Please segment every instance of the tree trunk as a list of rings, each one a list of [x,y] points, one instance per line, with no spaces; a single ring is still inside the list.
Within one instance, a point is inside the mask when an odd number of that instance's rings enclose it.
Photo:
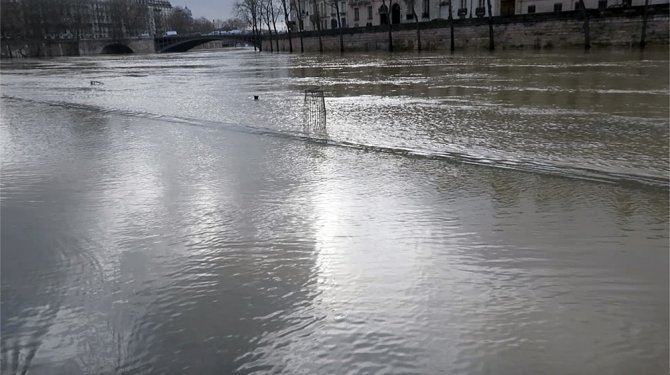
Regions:
[[[314,7],[315,13],[315,20],[317,27],[318,38],[319,44],[319,51],[322,55],[323,51],[323,48],[321,32],[321,23],[319,11],[317,5],[316,0],[313,0]]]
[[[421,52],[422,48],[421,44],[421,40],[420,25],[419,21],[418,16],[415,10],[415,6],[414,2],[418,0],[412,0],[412,6],[411,10],[415,21],[416,30],[417,38],[417,52]]]
[[[270,10],[270,14],[275,37],[275,44],[277,53],[281,52],[280,51],[279,46],[279,35],[277,31],[276,24],[277,15],[276,15],[275,11],[277,10],[274,5],[274,4],[271,0],[269,3]]]
[[[388,45],[389,43],[388,50],[389,52],[393,52],[393,46],[392,31],[391,12],[392,0],[390,0],[389,3],[389,8],[387,9],[387,13],[388,33]]]
[[[272,36],[270,16],[270,9],[271,5],[267,4],[264,4],[263,12],[261,15],[261,26],[264,19],[266,26],[267,24],[268,32],[268,36],[270,51],[270,53],[273,53],[274,51]],[[262,34],[262,29],[261,32]]]
[[[295,0],[294,3],[296,5],[298,24],[300,43],[300,47],[301,53],[304,53],[303,30],[304,28],[303,25],[304,25],[303,20],[302,11],[300,7],[300,3],[299,0]]]
[[[293,53],[292,39],[291,36],[291,30],[289,26],[289,15],[286,3],[287,0],[282,0],[282,3],[284,14],[285,23],[287,28],[287,32],[289,43],[289,53]]]
[[[582,12],[582,15],[584,19],[584,27],[583,25],[584,33],[584,44],[585,50],[589,50],[591,48],[590,37],[590,31],[589,18],[588,13],[583,0],[579,0],[580,7]]]
[[[493,28],[492,11],[491,0],[487,0],[488,13],[489,29],[489,50],[492,51],[495,49],[494,36],[493,32]],[[582,1],[584,0],[579,0]]]
[[[256,48],[258,48],[258,52],[262,52],[262,36],[260,31],[258,27],[258,21],[254,19],[252,29],[255,41],[254,45],[254,49],[256,52]]]
[[[303,33],[301,29],[299,35],[300,37],[300,41],[301,53],[304,53],[304,48],[303,37]],[[301,22],[303,21],[298,21]]]
[[[452,5],[452,1],[454,0],[449,0],[449,16],[448,16],[450,28],[450,52],[454,52],[455,48],[454,37],[454,30],[453,19],[452,10],[453,12]]]
[[[644,49],[646,45],[646,32],[648,16],[648,10],[649,0],[645,0],[645,2],[643,12],[643,19],[641,35],[640,44],[640,49]]]
[[[342,29],[341,18],[339,9],[338,0],[334,0],[335,4],[337,18],[337,22],[339,30],[340,48],[340,53],[344,53],[343,31]]]

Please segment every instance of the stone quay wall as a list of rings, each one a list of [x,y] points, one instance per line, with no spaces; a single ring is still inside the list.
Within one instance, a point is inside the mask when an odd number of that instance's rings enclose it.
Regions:
[[[131,49],[133,53],[144,54],[151,53],[155,53],[154,38],[134,38],[132,39],[110,40],[97,39],[76,41],[74,40],[44,40],[36,41],[14,40],[2,40],[0,51],[1,58],[28,58],[97,55],[101,54],[104,48],[111,45],[123,45]]]
[[[584,17],[581,11],[501,17],[493,17],[495,49],[540,49],[563,48],[584,48]],[[589,9],[588,14],[591,44],[593,48],[604,47],[629,48],[639,46],[642,30],[644,8],[640,7],[630,7],[599,10]],[[456,50],[485,50],[489,48],[489,26],[487,18],[454,20],[454,42]],[[343,29],[344,51],[387,51],[389,46],[388,26]],[[670,29],[668,5],[649,6],[647,13],[647,23],[645,41],[648,46],[668,46]],[[450,49],[450,26],[448,20],[437,20],[420,24],[421,49],[425,51]],[[417,50],[417,38],[416,25],[408,24],[392,25],[392,42],[394,51],[408,51]],[[323,52],[340,52],[340,38],[338,30],[321,31]],[[303,37],[304,52],[319,52],[318,32],[304,32]],[[277,37],[280,51],[289,51],[288,36],[284,34]],[[300,52],[300,37],[296,34],[292,34],[293,53]],[[270,41],[276,50],[277,41],[265,39],[262,43],[263,51],[270,52]]]

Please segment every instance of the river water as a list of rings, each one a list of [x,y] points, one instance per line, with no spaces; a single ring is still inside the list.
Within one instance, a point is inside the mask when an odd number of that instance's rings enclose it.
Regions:
[[[270,55],[243,49],[179,54],[2,61],[0,136],[1,180],[1,370],[3,374],[204,374],[217,373],[354,374],[376,373],[459,374],[664,374],[668,372],[669,292],[668,265],[669,79],[667,50],[639,52],[505,52],[469,54]],[[327,112],[326,133],[304,126],[304,90],[314,86],[324,89]]]

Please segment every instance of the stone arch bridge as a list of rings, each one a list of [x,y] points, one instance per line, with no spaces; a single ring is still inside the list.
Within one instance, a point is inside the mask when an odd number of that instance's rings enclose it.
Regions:
[[[227,34],[225,35],[199,35],[171,36],[159,37],[155,38],[155,50],[157,53],[180,52],[185,52],[199,45],[214,41],[221,41],[224,46],[234,46],[242,44],[254,44],[251,35],[237,34]]]
[[[234,34],[228,35],[198,35],[170,36],[151,38],[137,38],[106,40],[82,40],[79,44],[79,55],[86,55],[113,54],[134,53],[156,53],[185,52],[197,46],[214,41],[220,41],[225,46],[234,46],[242,44],[252,44],[253,42],[251,35]]]

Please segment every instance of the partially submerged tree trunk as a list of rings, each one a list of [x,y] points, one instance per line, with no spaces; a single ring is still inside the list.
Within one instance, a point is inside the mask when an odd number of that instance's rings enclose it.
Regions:
[[[270,50],[271,53],[274,52],[273,44],[272,41],[273,37],[272,34],[270,20],[269,11],[270,10],[266,9],[267,15],[266,13],[265,21],[268,28],[268,34]]]
[[[646,32],[648,17],[648,10],[649,0],[645,0],[645,2],[643,12],[643,20],[641,33],[640,44],[640,49],[644,49],[646,45]]]
[[[317,26],[318,37],[319,45],[319,51],[322,55],[323,51],[323,48],[321,32],[321,22],[320,15],[317,4],[316,0],[313,0],[314,10],[315,22]]]
[[[266,23],[269,43],[270,51],[271,53],[274,52],[274,49],[272,41],[271,18],[270,14],[271,0],[261,0],[261,26],[264,21]],[[262,28],[261,31],[262,34]]]
[[[342,28],[341,19],[338,2],[338,0],[334,0],[335,7],[336,11],[337,21],[339,31],[340,51],[342,54],[344,51],[343,32]]]
[[[284,14],[284,18],[285,24],[287,28],[287,32],[289,43],[289,53],[293,53],[292,39],[291,32],[291,28],[289,25],[289,15],[288,8],[286,2],[288,0],[281,0],[283,10]]]
[[[303,34],[304,24],[303,19],[302,10],[300,7],[300,0],[294,0],[295,7],[297,12],[298,25],[300,44],[300,52],[304,54],[304,49]]]
[[[487,0],[488,14],[489,36],[489,50],[492,51],[495,49],[494,36],[493,32],[493,28],[492,11],[491,0]],[[579,0],[582,1],[584,0]]]
[[[252,43],[254,47],[254,51],[262,51],[262,39],[258,25],[260,14],[262,10],[262,5],[259,0],[241,0],[235,3],[234,8],[238,15],[248,23],[252,28]]]
[[[389,0],[389,6],[387,10],[387,14],[388,34],[388,50],[389,52],[393,52],[393,46],[392,31],[391,12],[392,4],[392,0]],[[381,4],[385,5],[385,1],[383,0]]]
[[[452,1],[454,0],[449,0],[449,16],[448,16],[450,28],[450,52],[454,52],[455,48],[454,37],[454,32],[453,17],[452,10],[453,12],[452,5]]]
[[[410,3],[410,7],[411,13],[415,21],[417,40],[417,51],[421,52],[422,49],[421,42],[420,24],[418,16],[415,10],[415,4],[416,0],[410,0],[409,5]]]
[[[276,21],[278,14],[278,10],[272,0],[269,0],[269,5],[270,13],[272,24],[274,30],[275,40],[276,51],[279,52],[279,41],[278,32],[276,26]]]
[[[589,16],[583,0],[579,0],[578,4],[579,4],[584,21],[583,29],[584,31],[584,44],[585,50],[589,50],[591,48],[590,37],[590,33]]]

